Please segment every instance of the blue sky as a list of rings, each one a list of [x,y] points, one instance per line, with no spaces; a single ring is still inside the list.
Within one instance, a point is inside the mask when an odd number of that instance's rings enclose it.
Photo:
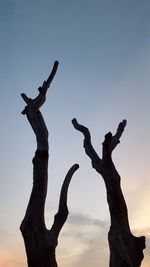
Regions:
[[[23,91],[32,97],[36,95],[37,89],[47,77],[55,59],[59,60],[60,64],[57,74],[48,93],[47,101],[42,110],[50,133],[50,150],[49,187],[47,199],[46,217],[47,225],[50,226],[57,207],[59,193],[63,179],[70,166],[76,162],[80,164],[80,168],[74,176],[70,187],[68,204],[70,211],[70,216],[62,232],[57,253],[60,267],[91,266],[108,266],[108,257],[107,234],[109,227],[109,216],[104,187],[102,179],[92,168],[89,160],[85,154],[82,145],[82,135],[74,130],[71,123],[72,118],[76,117],[80,123],[84,124],[90,129],[94,147],[101,154],[101,145],[104,135],[111,130],[114,134],[120,120],[127,118],[128,124],[120,144],[114,153],[114,161],[122,177],[122,185],[129,211],[129,217],[133,231],[138,234],[144,233],[147,237],[147,248],[142,266],[147,267],[150,256],[149,250],[150,216],[148,204],[150,200],[149,193],[150,184],[149,175],[150,143],[149,139],[150,131],[149,121],[150,83],[149,79],[150,61],[150,53],[149,49],[150,41],[149,26],[150,1],[128,0],[115,0],[95,1],[83,0],[69,1],[33,0],[29,1],[19,0],[2,0],[0,4],[0,22],[1,44],[0,54],[1,106],[1,148],[2,152],[0,156],[1,173],[0,178],[0,212],[1,216],[0,231],[1,235],[0,248],[0,266],[7,267],[26,267],[26,261],[22,237],[18,229],[24,215],[32,184],[32,167],[31,160],[34,154],[35,146],[34,137],[26,118],[21,115],[24,104],[20,96]],[[100,227],[96,225],[98,220]]]

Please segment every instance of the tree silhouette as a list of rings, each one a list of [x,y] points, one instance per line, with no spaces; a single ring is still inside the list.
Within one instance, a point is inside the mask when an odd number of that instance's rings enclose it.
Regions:
[[[121,137],[127,122],[124,119],[119,125],[116,133],[113,137],[111,132],[105,135],[102,151],[102,160],[98,155],[94,149],[91,142],[91,136],[89,130],[84,126],[79,124],[76,119],[73,119],[72,122],[75,129],[81,132],[84,136],[84,147],[86,154],[90,157],[93,168],[100,174],[102,175],[106,188],[107,196],[107,200],[109,207],[111,222],[111,226],[108,234],[108,238],[110,251],[110,260],[109,267],[139,267],[144,257],[143,252],[144,247],[145,248],[145,236],[135,237],[131,232],[129,224],[127,208],[123,194],[121,189],[120,180],[120,176],[117,171],[112,160],[112,152],[120,142],[120,137]]]
[[[68,216],[67,197],[68,188],[73,174],[79,168],[79,164],[75,164],[71,167],[66,176],[63,183],[60,195],[59,206],[57,214],[54,217],[54,221],[52,226],[50,230],[47,229],[45,223],[44,214],[45,202],[47,193],[48,173],[48,153],[49,149],[48,138],[48,131],[42,115],[39,109],[44,103],[46,99],[46,94],[49,87],[56,73],[58,65],[58,61],[55,61],[52,71],[47,80],[42,86],[38,88],[39,92],[38,96],[34,99],[29,98],[23,92],[22,97],[27,104],[22,113],[26,115],[29,122],[35,134],[37,143],[37,149],[34,156],[33,161],[33,186],[30,198],[26,212],[25,216],[20,226],[21,231],[24,239],[28,265],[30,267],[57,267],[55,252],[58,241],[58,237],[61,230]]]

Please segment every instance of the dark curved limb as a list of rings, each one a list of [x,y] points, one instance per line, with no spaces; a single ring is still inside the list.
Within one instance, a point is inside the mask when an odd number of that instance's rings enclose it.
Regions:
[[[113,136],[111,132],[105,135],[102,152],[102,158],[101,160],[91,145],[91,138],[89,130],[85,126],[81,125],[73,118],[73,126],[79,131],[83,133],[84,137],[84,146],[86,154],[91,158],[93,168],[95,168],[98,173],[102,175],[105,183],[107,194],[107,200],[108,202],[111,220],[111,225],[109,233],[110,260],[110,267],[139,267],[143,258],[143,250],[145,247],[145,237],[136,237],[132,235],[130,228],[128,219],[128,215],[126,203],[123,195],[120,183],[120,177],[116,169],[112,160],[112,152],[120,142],[120,139],[122,135],[127,122],[124,119],[119,125],[116,134]]]
[[[84,142],[83,146],[84,146],[86,154],[89,156],[92,162],[92,165],[95,169],[101,162],[101,160],[96,152],[93,147],[91,141],[91,136],[88,128],[78,123],[76,119],[74,118],[72,121],[72,123],[75,129],[81,132],[84,136]]]
[[[60,195],[58,211],[54,218],[54,222],[49,232],[49,237],[50,235],[51,241],[52,239],[57,246],[58,238],[59,234],[64,224],[67,219],[69,211],[68,213],[67,199],[68,191],[68,190],[70,183],[72,177],[74,173],[79,167],[79,165],[78,164],[74,164],[69,170],[65,178],[62,186]]]

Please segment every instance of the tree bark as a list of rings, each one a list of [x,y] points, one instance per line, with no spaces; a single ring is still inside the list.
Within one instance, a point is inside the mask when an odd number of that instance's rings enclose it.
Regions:
[[[102,160],[95,151],[93,147],[91,142],[91,138],[89,130],[84,126],[79,124],[76,119],[73,119],[72,122],[75,129],[81,132],[84,136],[84,146],[86,154],[90,157],[93,167],[98,173],[102,175],[106,188],[107,200],[109,207],[111,222],[110,231],[109,229],[108,237],[110,252],[110,260],[109,267],[139,267],[144,257],[143,252],[144,247],[145,248],[145,236],[135,237],[131,232],[129,224],[127,207],[121,188],[120,180],[121,180],[112,160],[112,152],[115,148],[120,142],[120,138],[123,132],[126,125],[126,120],[123,120],[119,125],[116,133],[113,137],[110,131],[105,137],[103,144],[102,155]]]
[[[29,98],[23,93],[22,96],[27,105],[22,113],[26,115],[29,122],[35,134],[37,142],[37,149],[34,156],[33,161],[33,186],[30,198],[26,212],[25,216],[20,226],[20,229],[22,233],[25,245],[28,267],[57,267],[55,252],[58,241],[58,237],[61,230],[68,216],[67,197],[68,188],[73,174],[79,168],[78,164],[75,164],[71,167],[66,176],[63,183],[60,196],[59,208],[57,213],[54,218],[54,222],[51,229],[49,230],[46,228],[44,216],[45,202],[47,193],[48,175],[48,159],[49,155],[48,135],[48,131],[42,115],[39,109],[44,103],[46,99],[46,95],[48,88],[54,77],[57,70],[58,64],[55,60],[54,66],[51,73],[46,82],[43,83],[42,87],[39,87],[39,95],[33,100]]]

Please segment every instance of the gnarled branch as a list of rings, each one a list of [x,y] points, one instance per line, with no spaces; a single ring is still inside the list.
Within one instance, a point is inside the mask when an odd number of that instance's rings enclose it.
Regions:
[[[101,161],[98,155],[94,149],[91,142],[91,136],[88,128],[78,123],[76,119],[74,118],[72,121],[72,123],[75,129],[81,132],[84,136],[84,146],[86,154],[89,156],[92,162],[92,165],[95,169],[101,162]]]
[[[28,98],[28,96],[24,93],[21,94],[22,98],[23,98],[27,105],[23,111],[22,112],[23,115],[30,112],[30,116],[38,110],[40,109],[40,108],[44,103],[46,99],[46,95],[48,88],[49,88],[52,81],[57,71],[58,66],[59,62],[57,61],[55,61],[53,67],[53,68],[47,80],[48,81],[44,81],[42,86],[38,88],[39,92],[39,95],[34,99]]]
[[[27,105],[22,113],[26,115],[29,122],[35,134],[37,142],[37,149],[34,156],[33,161],[33,186],[30,198],[25,216],[21,224],[20,229],[22,233],[24,239],[27,257],[28,265],[30,267],[57,267],[55,252],[58,236],[61,229],[67,218],[68,213],[67,202],[67,194],[70,181],[72,176],[79,166],[76,164],[72,166],[65,178],[60,197],[60,200],[58,212],[55,217],[53,225],[51,230],[46,229],[44,216],[45,202],[47,193],[48,175],[48,153],[49,149],[48,140],[48,131],[42,115],[39,110],[46,100],[46,96],[47,90],[54,77],[57,70],[58,65],[58,61],[55,61],[53,69],[46,82],[43,83],[42,87],[38,88],[39,92],[38,96],[34,99],[30,99],[26,94],[22,94],[22,98],[23,98]]]
[[[102,152],[102,158],[101,160],[93,148],[91,142],[91,138],[89,130],[84,126],[79,124],[76,119],[72,121],[74,128],[83,133],[84,137],[84,146],[86,154],[91,158],[93,168],[95,168],[98,173],[102,175],[105,183],[107,194],[107,200],[108,202],[111,220],[111,225],[110,230],[108,235],[110,251],[110,267],[124,267],[122,266],[131,267],[139,267],[143,258],[143,250],[145,247],[145,237],[136,237],[132,235],[129,224],[128,217],[127,207],[125,201],[121,188],[120,181],[120,177],[115,167],[111,157],[112,152],[120,142],[121,137],[127,122],[124,119],[119,125],[116,134],[113,136],[111,132],[105,135]]]

